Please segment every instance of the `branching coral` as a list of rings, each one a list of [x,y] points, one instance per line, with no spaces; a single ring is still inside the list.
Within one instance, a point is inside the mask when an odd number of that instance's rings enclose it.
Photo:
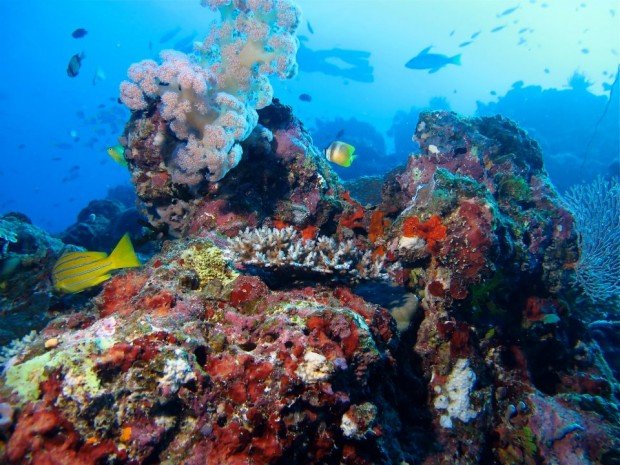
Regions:
[[[387,279],[389,273],[382,260],[373,260],[371,251],[364,252],[355,246],[354,241],[337,242],[331,238],[324,236],[320,236],[315,240],[304,240],[298,231],[290,227],[279,229],[263,227],[258,229],[247,229],[229,241],[230,249],[234,253],[236,261],[244,265],[250,265],[270,271],[303,275],[319,275],[335,279],[339,278],[350,281],[357,281],[365,279]]]
[[[174,182],[194,186],[206,179],[212,183],[220,180],[241,161],[242,151],[239,143],[247,138],[258,122],[256,110],[271,104],[273,92],[268,76],[274,74],[284,78],[292,77],[297,69],[295,58],[298,42],[294,35],[298,23],[299,11],[290,0],[267,0],[239,1],[206,0],[202,4],[221,11],[221,22],[213,26],[205,41],[199,47],[200,59],[167,49],[161,53],[162,65],[152,60],[145,60],[130,66],[128,73],[131,82],[125,81],[120,85],[121,100],[133,111],[144,111],[153,101],[161,104],[160,111],[169,128],[179,141],[167,164]]]

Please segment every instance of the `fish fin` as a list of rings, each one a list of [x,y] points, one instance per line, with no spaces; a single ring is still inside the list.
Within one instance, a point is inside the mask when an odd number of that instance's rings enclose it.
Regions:
[[[441,69],[442,68],[432,68],[434,69],[430,69],[428,72],[428,74],[432,74],[435,73]]]
[[[418,56],[428,54],[429,50],[430,51],[432,47],[432,45],[429,46],[421,51],[418,55]]]
[[[450,58],[450,63],[454,64],[455,65],[461,65],[461,54],[458,54]]]
[[[126,233],[121,239],[109,256],[109,260],[113,269],[136,267],[142,266],[136,255],[128,233]]]
[[[353,152],[354,154],[355,148],[355,147],[349,144],[343,143],[345,151],[346,149],[347,156],[352,157],[354,157]]]

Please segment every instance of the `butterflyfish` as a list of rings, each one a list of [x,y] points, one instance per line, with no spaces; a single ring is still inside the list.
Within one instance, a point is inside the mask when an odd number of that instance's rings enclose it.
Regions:
[[[104,252],[65,252],[58,260],[53,268],[52,277],[54,288],[59,291],[67,293],[77,293],[108,280],[111,276],[111,271],[123,268],[139,267],[141,264],[134,251],[129,235],[125,233],[109,256]]]
[[[331,162],[343,167],[350,167],[353,161],[357,156],[353,154],[355,149],[352,145],[339,141],[333,141],[330,145],[325,151],[326,158]]]
[[[126,167],[128,166],[127,162],[124,156],[125,148],[121,145],[118,145],[107,148],[107,152],[110,157],[121,166]]]

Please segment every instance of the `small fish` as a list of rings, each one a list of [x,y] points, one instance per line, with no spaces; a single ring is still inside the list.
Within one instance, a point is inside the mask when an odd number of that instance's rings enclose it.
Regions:
[[[524,44],[528,41],[522,37],[521,36],[517,44],[519,46]]]
[[[312,100],[312,96],[306,93],[303,93],[299,95],[299,99],[302,101],[307,102],[311,102]]]
[[[470,36],[470,39],[474,39],[480,35],[482,31],[478,31],[474,33]]]
[[[519,8],[518,4],[517,6],[509,8],[495,16],[497,17],[503,17],[508,15],[512,13],[518,9]]]
[[[344,128],[340,129],[337,133],[336,132],[335,139],[338,139],[344,135],[345,131],[345,129]]]
[[[77,39],[85,37],[88,33],[88,32],[86,29],[82,28],[78,28],[73,31],[71,35],[73,38]]]
[[[432,46],[429,46],[423,50],[416,56],[408,61],[404,66],[410,69],[418,69],[422,70],[427,69],[429,73],[435,73],[448,64],[460,65],[461,54],[450,57],[446,55],[428,53]]]
[[[498,95],[496,94],[498,93],[494,90],[490,91],[490,94],[494,96]]]
[[[54,157],[50,160],[57,162],[62,160],[62,158],[60,157]]]
[[[471,41],[466,41],[459,44],[459,48],[462,48],[469,45],[473,43],[473,41],[469,40]]]
[[[22,143],[23,144],[20,144],[18,145],[18,149],[23,150],[26,146],[26,145]]]
[[[549,74],[550,72],[549,68],[545,68],[544,71],[545,74]]]
[[[494,28],[489,32],[493,33],[498,32],[505,28],[507,26],[505,25],[501,25],[503,26],[499,26]]]
[[[309,19],[307,22],[307,26],[308,30],[311,34],[315,34],[314,33],[313,26],[312,28],[310,21],[309,23]]]
[[[353,161],[357,156],[353,154],[355,150],[355,148],[349,144],[339,141],[333,141],[330,145],[325,151],[325,155],[328,161],[329,161],[343,167],[350,167]]]
[[[455,34],[456,30],[452,30],[449,35],[451,37]]]
[[[78,54],[75,54],[71,57],[67,66],[67,75],[72,78],[77,76],[80,70],[82,61],[85,57],[84,51]]]
[[[582,50],[581,48],[581,53],[583,54],[587,54],[589,53],[589,49],[585,48],[583,48]]]
[[[527,29],[529,28],[525,27],[520,29],[519,29],[518,33],[521,34],[529,30]]]
[[[65,293],[77,293],[108,280],[111,276],[110,271],[118,269],[142,266],[133,248],[129,235],[125,234],[109,256],[104,252],[65,252],[58,260],[53,269],[52,278],[55,289]]]
[[[70,132],[70,137],[75,140],[79,139],[77,131],[74,129],[73,128]]]
[[[107,148],[107,153],[115,162],[124,167],[128,166],[127,162],[124,156],[125,148],[121,145],[118,145]]]

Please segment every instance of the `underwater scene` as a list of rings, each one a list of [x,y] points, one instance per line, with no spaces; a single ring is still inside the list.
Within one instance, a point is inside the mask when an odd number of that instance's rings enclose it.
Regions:
[[[620,465],[620,0],[4,0],[0,105],[2,160],[0,172],[0,465]]]

